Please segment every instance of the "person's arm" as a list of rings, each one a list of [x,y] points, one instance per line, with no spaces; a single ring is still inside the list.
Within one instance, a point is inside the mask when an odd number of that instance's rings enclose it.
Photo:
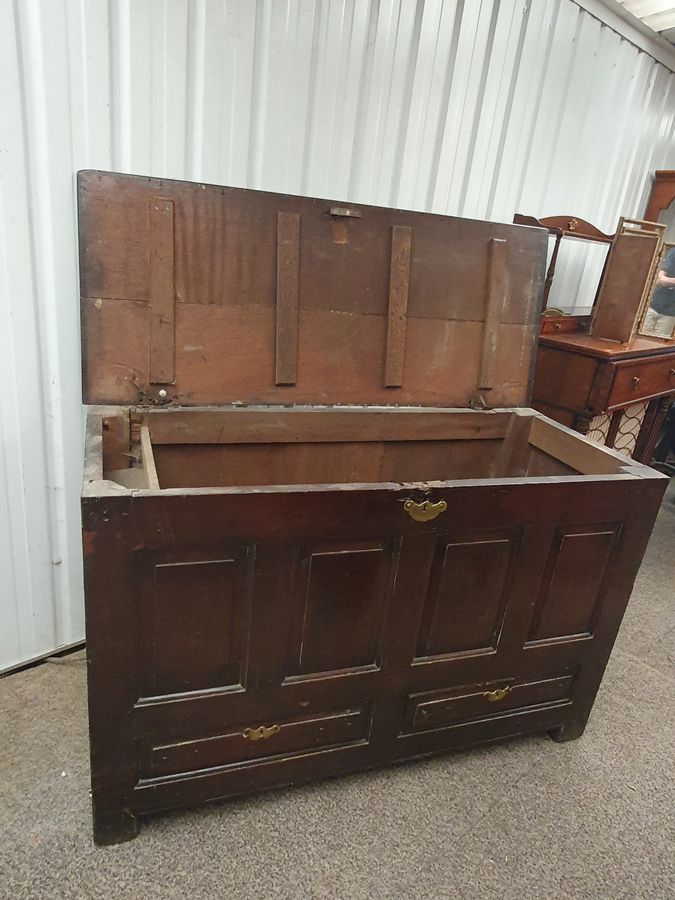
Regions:
[[[665,270],[661,269],[658,273],[656,280],[656,283],[660,285],[671,286],[675,286],[675,277],[671,277],[667,275]]]

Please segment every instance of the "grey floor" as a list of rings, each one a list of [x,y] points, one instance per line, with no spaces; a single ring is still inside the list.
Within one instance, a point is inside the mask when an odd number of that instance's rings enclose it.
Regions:
[[[84,662],[81,653],[0,680],[0,897],[17,898],[264,898],[498,898],[502,900],[604,898],[675,898],[674,786],[675,638],[675,503],[672,493],[664,505],[587,731],[580,741],[559,745],[541,736],[398,768],[150,820],[134,842],[106,849],[94,849],[90,834]]]

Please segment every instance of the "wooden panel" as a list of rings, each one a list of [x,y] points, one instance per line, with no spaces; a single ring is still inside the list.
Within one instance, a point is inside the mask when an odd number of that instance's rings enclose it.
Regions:
[[[591,388],[598,369],[598,361],[594,358],[540,345],[537,355],[533,395],[535,403],[549,403],[555,406],[581,410],[586,409]]]
[[[259,721],[241,723],[215,735],[150,746],[141,755],[141,776],[153,778],[185,772],[191,772],[279,755],[286,757],[301,752],[306,753],[330,746],[342,746],[367,740],[370,721],[370,707],[366,705],[355,709],[342,709],[331,712],[316,713],[262,724],[273,731],[269,737],[253,740],[246,736],[248,730],[260,728]]]
[[[490,533],[468,536],[438,538],[425,598],[415,657],[419,658],[480,650],[496,649],[507,601],[506,591],[510,564],[516,541],[512,535]]]
[[[642,360],[638,362],[626,362],[614,364],[612,367],[616,372],[607,405],[608,410],[641,400],[675,392],[675,354],[662,358],[655,358]]]
[[[298,328],[298,278],[300,243],[300,217],[296,214],[278,212],[277,248],[276,326],[276,361],[275,380],[277,385],[295,385],[297,376]]]
[[[641,232],[625,232],[616,235],[608,256],[595,304],[591,332],[594,337],[626,342],[633,336],[643,296],[651,277],[653,264],[661,245],[661,234],[648,234]]]
[[[140,578],[139,592],[140,692],[143,697],[241,684],[245,678],[246,647],[250,600],[250,575],[246,552],[242,550],[185,551],[176,550],[165,552],[140,552],[138,561]]]
[[[150,241],[149,271],[150,275],[150,340],[150,383],[155,384],[173,384],[175,376],[175,293],[174,270],[174,205],[172,201],[162,198],[152,198],[149,205]]]
[[[553,456],[540,450],[533,446],[529,445],[526,469],[524,474],[531,477],[537,477],[555,475],[573,475],[578,474],[577,470],[561,462]]]
[[[392,408],[323,409],[295,407],[286,409],[178,409],[172,408],[151,410],[147,416],[153,443],[184,444],[217,443],[293,443],[312,442],[438,440],[463,439],[492,439],[505,437],[512,415],[511,411],[497,412],[450,411],[446,409]]]
[[[140,440],[142,456],[142,467],[145,483],[145,487],[155,490],[160,488],[160,484],[157,473],[149,429],[147,423],[142,423],[140,433]]]
[[[396,548],[393,544],[346,542],[313,544],[301,550],[297,566],[294,594],[294,611],[289,640],[287,675],[310,675],[322,672],[378,665],[383,626],[390,595]]]
[[[146,394],[156,396],[149,367],[151,279],[149,265],[151,238],[146,212],[149,200],[160,195],[174,205],[176,328],[175,390],[170,393],[182,404],[229,402],[389,403],[393,394],[385,385],[389,290],[393,285],[389,377],[399,382],[405,357],[406,377],[396,403],[467,406],[475,397],[486,310],[488,251],[491,240],[507,240],[505,292],[496,363],[501,383],[490,395],[491,406],[523,405],[527,400],[529,371],[545,265],[546,233],[535,229],[366,206],[353,207],[359,215],[342,219],[330,214],[335,202],[211,186],[91,172],[79,175],[80,232],[86,397],[91,402],[133,403]],[[400,326],[405,294],[405,257],[410,255],[405,343]],[[292,352],[297,270],[297,353]],[[392,283],[392,228],[397,239]],[[303,221],[298,250],[295,239],[297,220]],[[405,235],[416,235],[409,248]]]
[[[618,532],[617,526],[608,526],[590,530],[586,528],[566,529],[558,534],[553,544],[537,601],[528,638],[529,642],[554,639],[577,635],[591,635],[599,611],[598,607],[606,571]]]
[[[497,376],[497,346],[500,328],[501,318],[506,296],[506,240],[492,238],[489,245],[487,283],[486,313],[483,328],[483,338],[478,386],[480,390],[490,390],[494,387]]]
[[[566,701],[570,695],[573,679],[573,675],[565,674],[548,678],[517,682],[512,678],[506,678],[496,682],[489,682],[412,696],[409,700],[404,719],[403,733],[453,726],[477,719],[492,718],[520,708]],[[500,690],[504,693],[503,697],[499,694]]]
[[[550,455],[564,464],[583,474],[619,474],[626,465],[626,460],[617,454],[581,437],[572,431],[540,417],[535,417],[532,421],[529,440],[532,445]]]
[[[392,241],[387,322],[387,335],[384,383],[386,387],[400,387],[403,383],[407,325],[407,313],[410,275],[411,240],[411,228],[404,226],[393,226],[392,231]]]
[[[275,385],[275,321],[273,309],[178,303],[176,310],[176,383],[169,395],[182,405],[191,406],[245,400],[255,403],[373,404],[380,405],[392,403],[392,391],[383,385],[386,324],[380,316],[323,310],[301,310],[299,316],[300,351],[298,361],[298,380],[296,386]],[[148,312],[146,304],[129,301],[84,299],[83,304],[83,338],[86,345],[86,402],[135,403],[150,391],[148,379]],[[467,407],[475,397],[482,338],[482,323],[408,318],[407,359],[434,360],[434,365],[408,366],[405,384],[395,393],[399,405]],[[502,407],[522,406],[527,401],[531,336],[529,326],[503,323],[497,350],[500,384],[489,393],[490,406]]]
[[[448,480],[452,478],[490,477],[500,442],[496,440],[466,441],[353,442],[289,444],[253,444],[157,445],[154,452],[160,482],[163,488],[250,485],[274,485],[370,482],[415,482]]]

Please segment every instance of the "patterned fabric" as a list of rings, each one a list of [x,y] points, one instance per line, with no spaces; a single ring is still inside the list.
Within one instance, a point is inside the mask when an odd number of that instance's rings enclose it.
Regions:
[[[623,455],[630,458],[634,452],[636,443],[648,406],[648,401],[644,401],[625,408],[622,412],[619,428],[614,441],[614,449]]]
[[[592,440],[599,443],[605,444],[611,421],[611,414],[605,413],[593,418],[590,422],[587,437]]]

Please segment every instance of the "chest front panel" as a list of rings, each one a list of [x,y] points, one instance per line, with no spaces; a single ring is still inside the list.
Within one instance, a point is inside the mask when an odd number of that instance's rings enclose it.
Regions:
[[[129,680],[137,778],[133,786],[136,806],[176,792],[180,779],[209,778],[226,785],[248,770],[252,784],[272,780],[303,759],[319,769],[342,755],[379,762],[463,741],[468,733],[500,736],[531,716],[557,716],[572,704],[598,639],[601,643],[612,616],[603,606],[615,574],[612,564],[622,549],[627,509],[607,496],[598,497],[598,521],[580,525],[575,517],[576,496],[552,493],[545,513],[529,506],[531,498],[515,491],[509,503],[487,494],[482,505],[466,494],[446,493],[448,507],[435,524],[412,523],[396,493],[386,492],[345,495],[322,528],[317,517],[328,497],[204,497],[178,503],[140,498],[128,527],[131,547],[118,560],[136,586],[129,621],[120,625],[139,639],[139,669]],[[267,534],[247,538],[249,524],[262,515],[270,523]]]

